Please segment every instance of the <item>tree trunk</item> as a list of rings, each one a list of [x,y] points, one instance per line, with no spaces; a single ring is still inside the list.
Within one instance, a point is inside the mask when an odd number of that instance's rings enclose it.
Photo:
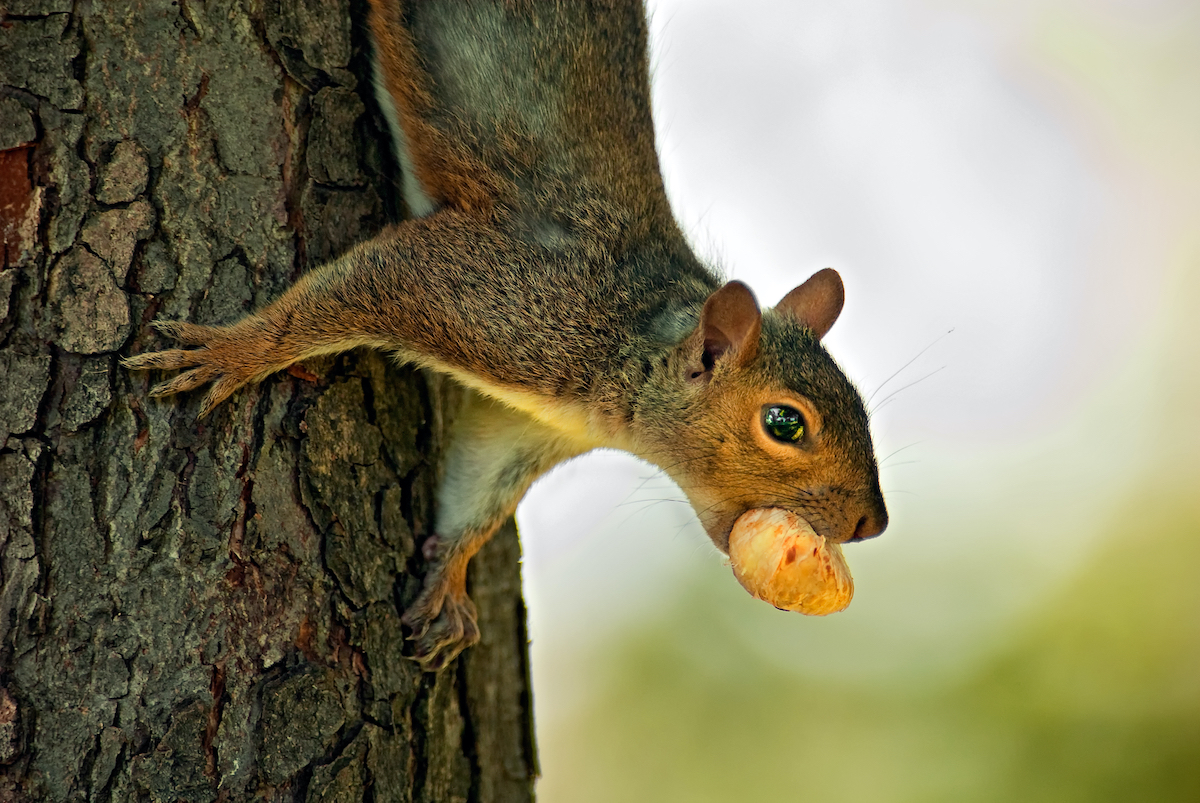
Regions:
[[[117,356],[162,345],[146,324],[157,317],[226,324],[273,298],[301,273],[375,232],[395,204],[383,131],[371,97],[363,4],[317,0],[261,2],[10,0],[0,31],[0,685],[0,800],[73,801],[514,801],[531,799],[535,767],[517,539],[510,525],[473,561],[472,594],[479,608],[482,643],[437,677],[404,658],[399,614],[419,589],[420,541],[430,534],[436,471],[457,389],[431,376],[394,367],[378,353],[361,352],[313,363],[238,394],[206,420],[196,421],[200,392],[170,402],[147,398],[148,377],[122,371]]]

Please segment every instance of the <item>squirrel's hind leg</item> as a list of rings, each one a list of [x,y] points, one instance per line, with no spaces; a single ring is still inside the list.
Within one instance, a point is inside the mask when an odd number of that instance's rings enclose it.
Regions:
[[[436,532],[422,547],[428,565],[421,594],[406,610],[401,620],[413,631],[409,637],[415,644],[414,657],[426,671],[438,671],[463,650],[479,640],[475,609],[466,591],[467,564],[512,513],[532,482],[555,464],[579,452],[562,435],[514,409],[468,391],[461,412],[455,420],[442,483],[439,490]]]

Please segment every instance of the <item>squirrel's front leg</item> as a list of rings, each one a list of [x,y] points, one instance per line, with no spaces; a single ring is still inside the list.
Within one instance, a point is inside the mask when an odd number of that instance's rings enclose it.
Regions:
[[[385,312],[364,301],[360,266],[378,246],[375,240],[309,273],[273,303],[229,326],[208,326],[179,321],[155,321],[152,326],[187,347],[134,355],[121,361],[130,370],[178,370],[184,372],[154,386],[150,395],[160,397],[187,391],[212,383],[201,405],[201,418],[237,390],[304,359],[367,345],[400,349],[404,344],[387,329]]]
[[[469,561],[512,513],[532,482],[555,464],[580,452],[562,435],[516,410],[468,391],[462,410],[455,421],[438,500],[435,534],[422,547],[428,566],[420,595],[406,610],[401,621],[411,629],[417,660],[426,671],[437,671],[479,639],[475,609],[466,591],[466,569]]]

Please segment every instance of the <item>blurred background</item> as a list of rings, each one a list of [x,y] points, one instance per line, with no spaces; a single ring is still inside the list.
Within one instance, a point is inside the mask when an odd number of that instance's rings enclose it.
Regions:
[[[601,452],[568,463],[536,485],[520,508],[544,803],[587,801],[1200,801],[1200,61],[1200,5],[1181,0],[660,0],[651,4],[655,103],[664,174],[678,215],[702,255],[754,288],[766,306],[822,266],[841,271],[848,305],[826,344],[868,397],[892,524],[882,538],[846,548],[858,592],[848,611],[822,620],[777,611],[744,593],[670,481],[626,455]]]

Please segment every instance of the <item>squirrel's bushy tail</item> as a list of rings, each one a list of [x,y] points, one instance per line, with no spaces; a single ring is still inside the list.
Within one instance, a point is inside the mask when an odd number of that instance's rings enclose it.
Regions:
[[[550,0],[370,0],[377,94],[390,123],[404,177],[404,194],[412,212],[419,217],[443,206],[484,214],[497,202],[535,207],[566,181],[625,207],[637,217],[666,211],[651,123],[645,12],[641,0],[561,3]]]
[[[413,216],[425,216],[440,206],[450,206],[468,211],[483,211],[489,208],[495,195],[495,179],[488,167],[460,141],[436,124],[437,112],[432,79],[419,56],[409,24],[414,10],[405,7],[401,0],[370,0],[376,94],[390,127],[395,151],[403,173],[403,193]]]

